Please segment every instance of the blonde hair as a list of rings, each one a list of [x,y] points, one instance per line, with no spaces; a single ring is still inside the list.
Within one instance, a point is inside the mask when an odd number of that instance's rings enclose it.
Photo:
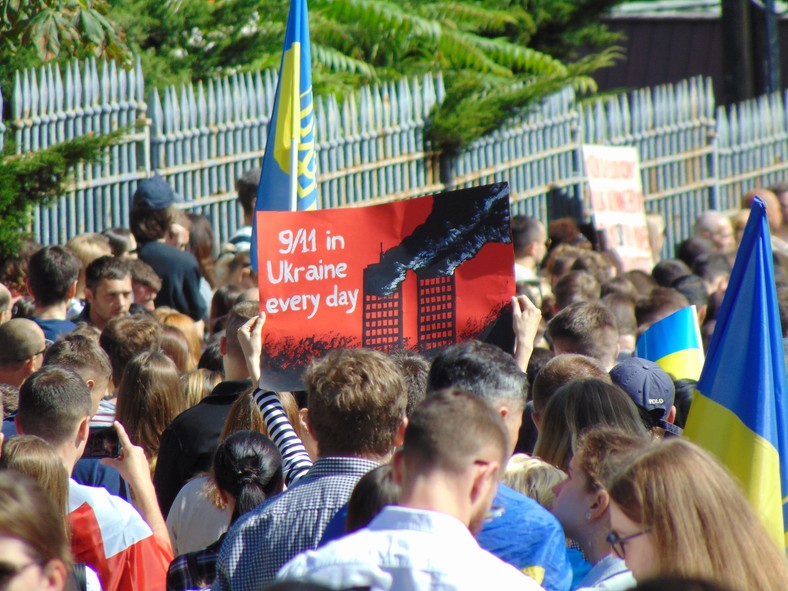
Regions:
[[[223,378],[222,372],[200,368],[184,374],[180,378],[180,387],[185,399],[186,408],[190,408],[197,404],[211,393],[213,389]]]
[[[566,473],[541,459],[518,453],[512,456],[503,475],[502,482],[523,494],[535,500],[546,509],[550,507],[554,497],[552,488],[566,478]]]
[[[657,574],[706,579],[734,589],[766,591],[784,591],[788,578],[788,563],[782,551],[769,536],[733,478],[710,454],[686,440],[674,438],[658,443],[623,466],[612,478],[607,487],[612,499],[629,519],[650,531],[655,541]]]

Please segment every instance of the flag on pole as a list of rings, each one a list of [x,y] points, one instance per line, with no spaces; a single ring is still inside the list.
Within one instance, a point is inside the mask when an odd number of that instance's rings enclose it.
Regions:
[[[654,323],[638,339],[635,350],[635,356],[655,362],[667,373],[675,379],[699,379],[704,361],[704,356],[701,336],[695,306],[690,306],[682,309]]]
[[[317,188],[314,119],[311,74],[311,63],[307,5],[307,0],[291,0],[279,73],[279,77],[272,114],[269,122],[267,140],[255,208],[250,252],[253,268],[257,271],[257,213],[263,211],[287,211],[316,209],[318,197]]]
[[[775,285],[769,230],[764,202],[755,198],[717,321],[684,434],[717,456],[740,481],[747,496],[772,537],[784,548],[788,545],[786,503],[788,499],[788,416],[784,351]]]

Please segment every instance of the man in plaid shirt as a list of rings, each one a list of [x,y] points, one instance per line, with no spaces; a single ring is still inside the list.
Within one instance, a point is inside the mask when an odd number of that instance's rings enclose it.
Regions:
[[[317,547],[326,526],[337,511],[347,502],[356,483],[367,471],[388,460],[394,448],[402,443],[407,395],[406,388],[395,364],[382,353],[369,350],[335,350],[311,365],[303,377],[308,395],[308,427],[318,444],[318,461],[285,493],[268,500],[240,519],[228,532],[219,556],[214,591],[258,589],[271,582],[282,565],[301,552]]]

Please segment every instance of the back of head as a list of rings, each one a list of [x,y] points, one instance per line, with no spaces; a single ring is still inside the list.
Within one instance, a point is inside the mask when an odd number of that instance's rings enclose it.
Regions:
[[[433,361],[428,375],[427,388],[428,397],[437,391],[449,388],[455,388],[476,395],[494,405],[506,404],[511,405],[514,410],[523,408],[527,397],[527,378],[515,361],[513,357],[494,345],[477,341],[471,341],[454,345],[443,350]]]
[[[87,266],[85,278],[85,287],[91,290],[95,291],[99,285],[103,280],[122,280],[131,277],[131,270],[129,260],[110,256],[101,256],[94,260]]]
[[[570,305],[553,317],[548,324],[546,333],[556,354],[575,353],[592,357],[596,359],[605,367],[613,367],[619,350],[619,333],[615,317],[601,302],[579,302]]]
[[[583,271],[588,273],[594,277],[599,285],[603,284],[616,274],[616,268],[615,259],[611,259],[612,251],[608,251],[608,255],[603,254],[596,251],[584,250],[578,256],[572,265],[572,270],[577,271]]]
[[[0,459],[0,470],[14,470],[31,478],[37,482],[49,496],[64,517],[68,512],[68,489],[69,475],[60,458],[50,444],[39,437],[32,435],[17,435],[6,440],[3,444]],[[63,525],[65,530],[65,521]]]
[[[112,256],[112,251],[109,240],[107,237],[97,233],[82,233],[69,240],[65,246],[76,255],[80,259],[82,268],[86,268],[89,264],[98,258],[104,256]]]
[[[526,256],[528,247],[540,240],[545,240],[542,236],[544,230],[540,221],[533,217],[524,215],[516,215],[511,217],[511,222],[512,240],[515,257],[520,258]]]
[[[174,362],[163,353],[156,351],[142,353],[132,358],[125,367],[117,393],[117,402],[116,417],[125,427],[132,442],[142,447],[149,458],[157,457],[161,435],[174,418],[184,410],[185,402],[181,394],[178,372]]]
[[[731,476],[710,454],[681,437],[662,441],[629,461],[612,477],[607,485],[611,498],[626,517],[651,533],[655,545],[656,574],[690,577],[701,577],[728,585],[735,589],[783,590],[788,579],[788,567],[783,553],[769,537]]]
[[[686,297],[690,305],[694,305],[699,310],[708,304],[709,296],[702,279],[696,275],[692,274],[678,279],[670,286]]]
[[[581,433],[576,442],[574,456],[577,466],[586,475],[589,491],[600,490],[621,467],[636,454],[648,448],[653,444],[653,440],[645,435],[628,432],[620,429],[607,427],[594,427]]]
[[[635,301],[627,296],[612,293],[603,297],[601,301],[615,316],[620,336],[627,335],[635,335],[637,332],[637,323],[635,315]]]
[[[162,337],[161,327],[157,321],[150,317],[144,315],[113,318],[108,321],[100,336],[100,344],[109,357],[112,368],[113,381],[117,387],[120,383],[124,369],[132,358],[144,352],[154,352],[160,349]]]
[[[652,276],[660,287],[670,287],[677,279],[691,274],[690,268],[682,261],[678,259],[669,259],[658,262],[652,269]]]
[[[225,333],[226,341],[226,355],[237,360],[244,360],[244,355],[239,343],[237,333],[238,329],[249,320],[259,314],[259,302],[247,301],[234,305],[228,319]]]
[[[414,412],[408,424],[402,449],[403,458],[411,473],[418,474],[436,471],[451,473],[461,473],[471,464],[481,459],[482,454],[491,454],[504,467],[509,450],[508,433],[501,417],[495,408],[477,396],[454,389],[432,393]]]
[[[219,489],[231,495],[235,500],[235,508],[231,522],[254,508],[267,498],[281,492],[283,486],[282,459],[277,448],[269,438],[258,432],[246,430],[234,433],[220,443],[216,450],[213,461],[213,475]]]
[[[766,207],[767,216],[770,228],[773,232],[783,224],[783,218],[779,200],[773,192],[762,188],[756,188],[745,193],[741,198],[740,209],[750,210],[752,205],[753,200],[757,197],[761,199]]]
[[[28,264],[28,277],[30,288],[38,306],[44,307],[67,301],[69,295],[69,291],[78,279],[81,263],[77,256],[67,248],[55,245],[42,248],[32,256]]]
[[[656,282],[651,275],[639,269],[636,269],[625,272],[623,276],[631,281],[636,288],[640,296],[646,296],[657,286]]]
[[[401,375],[405,382],[408,394],[408,399],[406,409],[407,416],[410,416],[413,410],[426,396],[427,384],[427,380],[430,368],[429,362],[421,355],[411,350],[403,349],[397,349],[389,353],[390,357],[398,367]]]
[[[210,319],[208,329],[209,334],[213,334],[225,328],[231,311],[239,295],[242,291],[241,287],[234,284],[221,285],[215,292],[211,300]]]
[[[647,296],[642,298],[636,303],[635,312],[639,330],[646,328],[652,324],[680,310],[689,306],[689,302],[686,297],[673,288],[663,287],[657,287]]]
[[[237,179],[236,184],[236,190],[238,194],[238,199],[245,214],[249,215],[253,212],[261,174],[261,170],[258,166],[244,172],[242,176]]]
[[[699,256],[714,254],[716,251],[714,244],[710,239],[696,236],[693,236],[681,242],[677,247],[676,255],[678,259],[682,260],[688,267],[692,269],[695,261]]]
[[[39,484],[28,477],[12,470],[0,470],[0,536],[15,539],[23,544],[31,559],[44,566],[52,560],[59,560],[68,566],[71,562],[69,543],[63,523],[63,515]]]
[[[632,299],[634,301],[638,299],[639,293],[633,282],[628,277],[619,276],[606,281],[601,287],[601,296],[604,297],[608,295],[614,294]]]
[[[80,335],[69,334],[64,338],[55,342],[48,348],[44,356],[43,366],[53,365],[72,369],[86,381],[92,379],[98,382],[103,380],[110,381],[112,369],[109,359],[106,353],[97,342],[90,338]]]
[[[388,455],[391,451],[404,418],[407,400],[407,391],[396,365],[384,354],[376,351],[361,349],[343,349],[332,351],[322,358],[311,363],[304,374],[303,381],[308,395],[309,423],[317,441],[321,456],[346,456],[379,457]]]
[[[19,365],[35,355],[44,351],[45,347],[45,339],[41,330],[33,321],[23,318],[14,318],[0,325],[0,367],[14,367]]]
[[[610,376],[602,365],[595,358],[577,354],[565,354],[553,358],[537,373],[532,390],[532,395],[535,412],[543,413],[550,399],[559,388],[575,380],[585,378],[592,378],[610,382]]]
[[[638,436],[646,436],[646,430],[641,421],[636,406],[625,392],[618,387],[603,380],[591,379],[580,379],[569,383],[558,390],[549,401],[542,416],[540,433],[534,450],[534,454],[566,471],[578,437],[585,430],[593,427],[604,426],[614,427]]]
[[[400,488],[394,479],[391,463],[381,465],[366,473],[358,482],[354,488],[347,506],[346,532],[351,533],[367,526],[370,522],[385,506],[397,504],[399,500]]]
[[[139,244],[160,240],[165,237],[175,217],[175,209],[174,205],[176,198],[174,191],[162,177],[156,175],[150,178],[140,181],[133,196],[129,217],[129,223],[131,231]]]
[[[613,382],[628,394],[638,408],[646,428],[651,429],[657,427],[669,428],[665,422],[674,403],[675,397],[675,391],[672,379],[658,364],[650,360],[634,357],[630,357],[620,362],[609,372]]]
[[[25,381],[20,390],[17,419],[24,434],[38,436],[56,447],[70,439],[82,420],[90,415],[92,407],[91,394],[84,380],[72,370],[55,366],[48,366],[36,371]]]
[[[506,485],[535,500],[544,507],[550,509],[554,496],[552,490],[554,486],[566,478],[566,473],[539,458],[518,453],[513,455],[508,462],[502,481]]]
[[[700,255],[695,261],[692,268],[694,273],[707,283],[712,283],[717,279],[724,276],[729,276],[732,269],[731,265],[727,258],[723,255],[718,254]]]
[[[601,294],[601,290],[600,285],[593,275],[585,271],[579,270],[573,270],[562,276],[556,283],[553,290],[556,300],[556,307],[560,310],[575,302],[590,302],[597,301]]]

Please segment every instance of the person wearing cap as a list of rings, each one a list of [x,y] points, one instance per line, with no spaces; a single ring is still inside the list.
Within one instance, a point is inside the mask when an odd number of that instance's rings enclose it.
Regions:
[[[645,426],[654,434],[675,435],[680,435],[682,430],[677,426],[673,424],[676,416],[675,397],[675,388],[672,378],[656,363],[642,358],[632,357],[622,361],[610,371],[610,376],[613,382],[625,391],[630,396],[637,406]]]
[[[152,267],[163,283],[155,299],[156,307],[169,306],[189,316],[199,323],[207,315],[207,306],[200,292],[200,273],[197,261],[191,253],[179,249],[165,242],[169,230],[175,217],[175,193],[163,178],[157,175],[140,182],[134,194],[130,214],[130,228],[138,244],[138,258]]]
[[[19,388],[28,376],[41,367],[46,347],[46,341],[42,329],[34,322],[28,319],[16,318],[0,325],[0,383],[9,385]]]

